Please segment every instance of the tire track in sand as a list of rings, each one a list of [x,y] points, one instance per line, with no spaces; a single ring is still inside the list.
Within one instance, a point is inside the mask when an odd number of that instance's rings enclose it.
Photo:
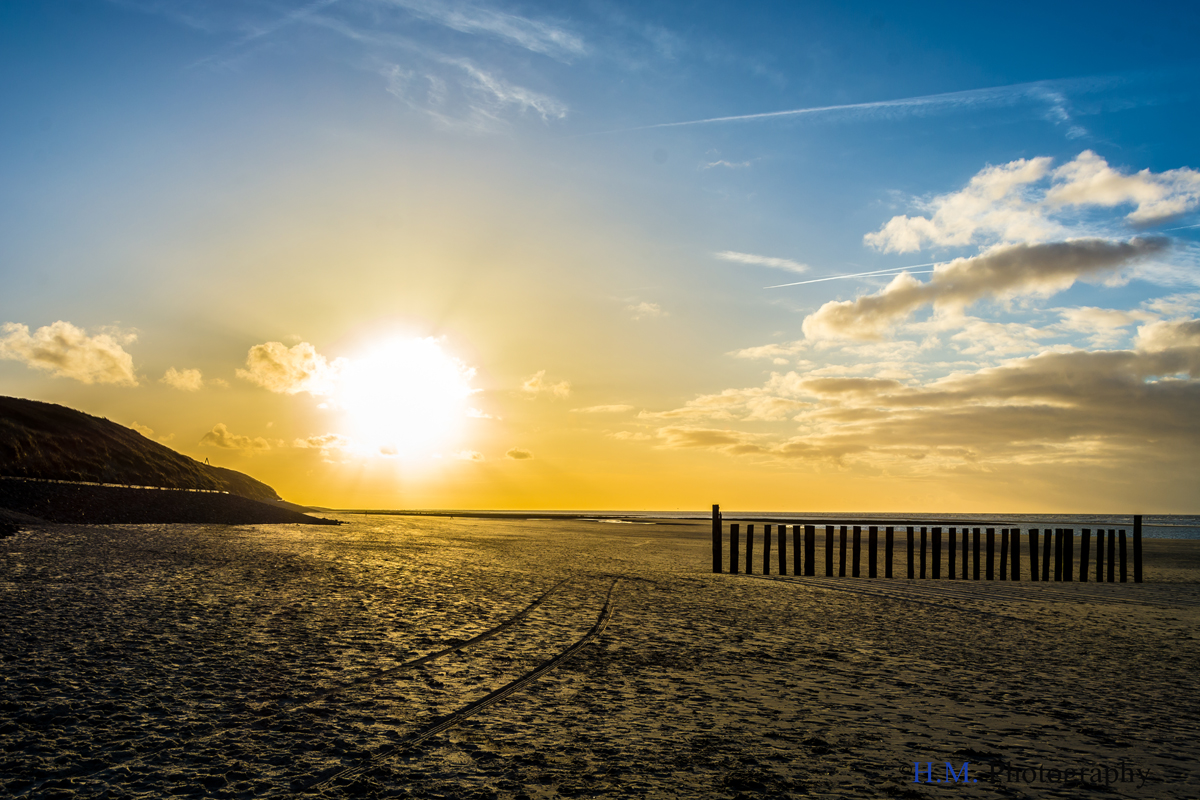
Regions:
[[[611,597],[618,579],[614,579],[607,592],[603,606],[594,625],[584,636],[558,654],[545,661],[533,670],[454,712],[437,719],[393,745],[388,745],[360,764],[339,770],[304,787],[299,791],[312,792],[329,786],[336,782],[345,782],[377,766],[386,760],[411,749],[510,696],[554,669],[574,655],[603,632],[611,619],[613,612]]]

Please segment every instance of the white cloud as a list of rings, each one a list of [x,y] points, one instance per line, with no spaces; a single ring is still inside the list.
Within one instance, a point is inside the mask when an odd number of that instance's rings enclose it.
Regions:
[[[805,264],[789,259],[751,254],[732,251],[723,251],[714,253],[715,257],[732,262],[755,266],[762,266],[799,273],[806,272],[810,268]]]
[[[0,326],[0,359],[15,360],[33,368],[50,372],[53,376],[71,378],[87,384],[104,383],[137,387],[138,382],[134,372],[131,355],[122,347],[136,340],[136,334],[113,330],[89,336],[84,330],[62,320],[37,329],[33,334],[25,324],[7,323]]]
[[[534,398],[546,392],[556,398],[564,398],[569,396],[571,391],[570,383],[566,381],[560,381],[556,383],[551,383],[545,379],[545,370],[540,370],[522,383],[522,391]]]
[[[1037,242],[1064,236],[1065,227],[1049,215],[1070,207],[1113,207],[1132,204],[1135,208],[1125,217],[1128,222],[1139,225],[1149,224],[1193,210],[1200,204],[1200,172],[1186,167],[1155,174],[1146,169],[1131,176],[1110,167],[1103,158],[1090,150],[1080,153],[1074,160],[1051,171],[1051,158],[1020,159],[998,166],[988,166],[973,177],[964,189],[917,203],[929,216],[895,216],[878,231],[864,235],[865,244],[886,252],[914,252],[926,246],[962,246],[978,243]],[[1050,186],[1040,185],[1048,176]]]
[[[178,370],[171,366],[160,380],[173,388],[185,391],[197,391],[203,387],[202,372],[198,369],[192,369]]]
[[[732,162],[725,160],[718,160],[711,162],[707,162],[703,165],[703,169],[711,169],[717,167],[722,167],[732,169],[746,168],[752,165],[752,161],[736,162]]]
[[[485,458],[483,454],[477,451],[471,450],[463,450],[454,453],[452,457],[457,460],[463,460],[475,462],[481,462],[485,460]]]
[[[635,406],[624,404],[614,404],[610,405],[600,405],[580,408],[570,409],[571,413],[587,413],[591,414],[600,413],[623,413],[633,410]]]
[[[313,395],[326,395],[331,392],[339,372],[345,364],[345,359],[337,359],[331,364],[308,343],[302,342],[290,348],[279,342],[270,342],[251,347],[247,357],[247,369],[237,369],[237,376],[274,392],[291,394],[307,392]]]
[[[463,33],[489,35],[531,51],[564,60],[587,53],[587,47],[580,37],[559,25],[465,2],[431,2],[427,0],[387,0],[392,4],[405,9],[414,15]]]
[[[1126,242],[1086,239],[1040,244],[1023,244],[1000,246],[978,256],[958,259],[938,266],[929,281],[922,282],[903,272],[880,292],[850,301],[830,301],[804,320],[803,329],[809,339],[837,338],[878,339],[886,329],[927,304],[941,310],[957,311],[985,297],[1012,297],[1020,295],[1048,296],[1069,287],[1078,280],[1111,274],[1122,267],[1164,252],[1169,244],[1167,239],[1137,237]]]
[[[641,302],[640,303],[628,305],[627,310],[631,312],[634,320],[638,320],[666,316],[667,312],[663,310],[658,303]]]
[[[805,340],[796,340],[798,341],[764,345],[740,349],[729,353],[735,357],[745,359],[770,359],[773,364],[782,366],[788,364],[792,358],[809,349],[810,343]]]
[[[199,444],[240,451],[246,454],[252,455],[272,449],[270,443],[262,437],[253,437],[233,434],[228,429],[225,423],[217,423],[212,430],[203,435]]]

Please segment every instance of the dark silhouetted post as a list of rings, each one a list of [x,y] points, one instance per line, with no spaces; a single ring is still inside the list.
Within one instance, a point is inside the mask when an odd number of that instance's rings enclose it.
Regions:
[[[926,568],[927,564],[927,542],[928,536],[926,527],[922,526],[920,530],[920,579],[925,579],[927,574]]]
[[[772,532],[772,526],[768,523],[764,528],[763,566],[762,574],[766,575],[770,575],[771,536]]]
[[[893,557],[894,535],[894,528],[888,525],[885,529],[885,577],[889,579],[893,578]]]
[[[948,579],[952,580],[956,579],[956,561],[957,543],[956,528],[950,527],[948,534]]]
[[[1116,556],[1116,529],[1109,529],[1108,534],[1107,557],[1108,557],[1107,582],[1115,582]]]
[[[1068,582],[1073,582],[1073,566],[1074,534],[1073,529],[1064,529],[1063,538],[1063,581]]]
[[[854,525],[852,535],[853,535],[852,554],[852,577],[860,577],[860,562],[861,540],[861,526]]]
[[[826,576],[831,578],[834,574],[833,564],[834,544],[834,526],[828,524],[826,527],[825,556]]]
[[[965,580],[969,579],[969,571],[968,567],[969,561],[969,530],[963,527],[961,534],[962,578]]]
[[[804,574],[807,576],[815,576],[815,526],[805,526],[805,561],[804,565],[805,569]]]
[[[740,525],[734,522],[730,527],[730,574],[737,574],[739,571],[739,537]]]
[[[1052,542],[1051,529],[1043,529],[1043,552],[1042,575],[1042,581],[1047,583],[1050,579]]]
[[[940,579],[941,573],[942,528],[938,527],[933,527],[931,531],[932,541],[932,579]]]
[[[1119,541],[1119,557],[1120,583],[1127,582],[1127,559],[1126,536],[1125,529],[1118,529]]]
[[[1038,577],[1038,528],[1030,528],[1030,581],[1037,581]]]
[[[1105,534],[1104,529],[1097,529],[1096,554],[1096,571],[1095,578],[1096,582],[1104,582],[1104,562]]]
[[[994,562],[995,540],[995,528],[986,528],[986,580],[994,580]]]
[[[722,543],[722,529],[721,516],[718,503],[712,506],[712,547],[713,569],[713,573],[721,573],[723,568]]]
[[[1142,515],[1135,515],[1134,519],[1133,538],[1134,568],[1134,583],[1143,583],[1142,529]]]
[[[746,551],[745,574],[753,574],[753,556],[754,534],[754,525],[748,523],[746,533]]]
[[[914,579],[914,528],[908,525],[907,530],[907,579]]]
[[[1009,547],[1008,543],[1009,533],[1009,529],[1002,529],[1001,534],[1000,566],[999,579],[1006,582],[1008,575],[1008,553]]]
[[[780,575],[787,575],[786,553],[787,547],[786,535],[787,529],[787,525],[778,525],[778,570]]]
[[[1056,529],[1055,530],[1055,553],[1054,551],[1055,561],[1054,570],[1056,583],[1063,581],[1062,570],[1062,565],[1063,529]]]
[[[1090,539],[1091,533],[1090,529],[1081,529],[1081,543],[1079,573],[1079,582],[1087,582],[1090,551]]]
[[[1020,580],[1020,529],[1013,529],[1010,533],[1011,559],[1011,580],[1016,581]]]
[[[981,528],[973,528],[973,580],[981,580]]]
[[[877,526],[869,526],[868,531],[868,578],[877,578],[877,558],[878,530]]]
[[[847,548],[847,537],[848,529],[846,525],[840,526],[839,551],[839,577],[846,577]]]

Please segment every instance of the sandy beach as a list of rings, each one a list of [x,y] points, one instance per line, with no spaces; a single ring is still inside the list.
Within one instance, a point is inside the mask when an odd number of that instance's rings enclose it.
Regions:
[[[1083,797],[1194,798],[1200,795],[1200,694],[1194,670],[1200,659],[1200,542],[1146,540],[1146,584],[1048,584],[807,578],[712,574],[707,523],[657,525],[343,515],[342,527],[181,525],[45,526],[0,540],[1,786],[14,797],[409,797],[434,798],[671,797]],[[481,706],[476,703],[505,688],[512,693]]]

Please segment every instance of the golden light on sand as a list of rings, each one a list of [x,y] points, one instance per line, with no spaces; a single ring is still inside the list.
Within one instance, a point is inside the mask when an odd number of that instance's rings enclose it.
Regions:
[[[355,443],[365,452],[407,458],[428,456],[452,445],[461,435],[466,413],[465,401],[474,391],[469,384],[476,371],[444,351],[439,341],[432,338],[394,339],[380,344],[343,365],[335,399],[338,406],[345,412],[348,432]]]

